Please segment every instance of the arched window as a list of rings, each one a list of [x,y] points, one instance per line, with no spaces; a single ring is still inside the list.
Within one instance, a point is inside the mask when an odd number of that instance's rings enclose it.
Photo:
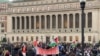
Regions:
[[[24,41],[23,37],[22,35],[21,39],[22,43]]]
[[[91,36],[88,36],[88,40],[90,43],[91,39]]]
[[[69,27],[72,28],[73,28],[73,14],[70,14],[69,17],[69,25],[70,23]]]
[[[47,24],[47,29],[50,29],[50,15],[45,16],[47,17],[47,22],[46,20]]]
[[[66,36],[64,36],[64,41],[66,41]]]
[[[31,16],[31,29],[34,29],[34,16]]]
[[[20,18],[21,17],[17,16],[17,29],[20,29]]]
[[[64,28],[67,28],[67,22],[68,24],[67,19],[67,14],[64,14],[63,17],[64,18],[63,22],[64,26],[63,24]]]
[[[50,36],[46,36],[46,43],[49,42],[50,42]]]
[[[62,20],[61,21],[62,18],[60,14],[58,16],[58,28],[61,28]]]
[[[39,29],[39,16],[36,16],[36,29]]]
[[[61,37],[59,36],[58,35],[58,40],[61,41]]]
[[[45,27],[45,18],[43,14],[41,17],[41,28],[44,29]]]
[[[52,28],[56,28],[56,16],[54,15],[52,15]]]
[[[19,37],[17,35],[17,41],[19,41]]]
[[[38,41],[38,36],[36,36],[36,41]]]
[[[12,29],[15,29],[15,17],[12,17]]]
[[[79,28],[79,13],[76,13],[75,16],[75,28]]]
[[[68,40],[72,41],[72,39],[73,41],[72,36],[68,37],[71,39]]]
[[[75,36],[76,41],[79,41],[79,37],[77,36]]]
[[[12,36],[12,41],[14,41],[14,36]]]
[[[22,21],[22,29],[24,29],[24,23],[25,25],[24,16],[21,17]]]
[[[41,36],[41,40],[43,41],[43,36]]]
[[[28,36],[26,36],[26,41],[28,41]]]
[[[26,29],[29,29],[29,16],[26,16]]]
[[[31,37],[31,41],[34,41],[34,39],[32,35]]]
[[[92,26],[92,12],[89,12],[88,15],[88,28],[91,28]]]
[[[4,27],[4,23],[1,23],[1,27]]]

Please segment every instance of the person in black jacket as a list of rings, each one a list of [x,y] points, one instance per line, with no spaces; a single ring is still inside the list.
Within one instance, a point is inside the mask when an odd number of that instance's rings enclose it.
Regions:
[[[28,50],[26,55],[29,56],[36,56],[34,51],[31,49]]]
[[[22,51],[20,49],[18,53],[19,56],[23,56],[22,53]]]

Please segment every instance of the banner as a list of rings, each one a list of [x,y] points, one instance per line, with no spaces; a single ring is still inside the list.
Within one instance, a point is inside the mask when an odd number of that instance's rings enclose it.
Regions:
[[[36,47],[36,53],[42,55],[48,55],[55,54],[59,54],[59,48],[58,47],[54,47],[49,49],[45,49],[38,47]]]

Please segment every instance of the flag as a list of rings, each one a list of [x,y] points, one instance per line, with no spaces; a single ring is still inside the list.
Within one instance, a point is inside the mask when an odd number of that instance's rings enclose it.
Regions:
[[[77,44],[76,43],[74,40],[72,44],[71,43],[72,48],[75,48]]]
[[[55,47],[57,45],[58,41],[58,37],[54,37],[56,38],[52,39],[51,43],[48,45],[51,47]]]
[[[58,42],[58,37],[55,37],[54,39],[57,44]]]
[[[57,44],[53,39],[49,45],[51,47],[55,47]]]
[[[48,55],[55,54],[59,54],[59,51],[58,47],[54,47],[49,49],[45,49],[38,47],[36,47],[36,53],[42,55]]]

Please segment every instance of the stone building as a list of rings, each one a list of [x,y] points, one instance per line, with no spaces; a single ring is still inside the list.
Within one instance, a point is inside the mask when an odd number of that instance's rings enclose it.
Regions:
[[[6,23],[7,24],[4,24],[6,30],[5,30],[2,32],[0,32],[1,41],[5,36],[7,40],[12,43],[17,42],[28,42],[37,40],[40,41],[46,42],[51,40],[55,38],[56,37],[58,37],[60,43],[61,42],[71,42],[75,41],[77,42],[81,42],[81,11],[80,4],[79,0],[43,0],[33,1],[29,0],[31,1],[22,1],[18,2],[6,3],[8,5],[5,10],[1,10],[0,15],[1,17],[4,16],[7,18]],[[92,43],[98,42],[100,39],[100,7],[100,1],[98,0],[88,0],[86,1],[85,16],[85,34],[85,42]]]

